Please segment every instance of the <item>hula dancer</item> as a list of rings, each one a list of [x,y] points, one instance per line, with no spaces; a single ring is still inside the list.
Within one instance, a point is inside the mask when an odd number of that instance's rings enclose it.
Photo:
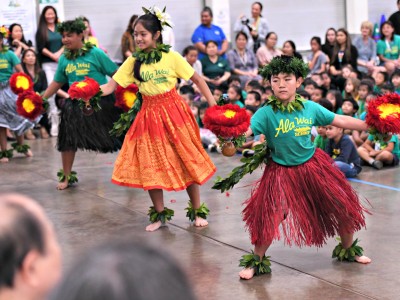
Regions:
[[[27,157],[31,157],[33,155],[28,145],[24,144],[24,132],[33,127],[34,123],[24,118],[17,113],[16,106],[17,95],[13,93],[10,87],[9,80],[15,69],[18,72],[23,72],[20,60],[3,42],[7,38],[9,33],[6,27],[2,26],[0,29],[0,151],[0,163],[8,162],[13,155],[13,149],[7,150],[7,129],[14,131],[16,135],[17,142],[12,144],[12,146],[17,152],[22,153]]]
[[[175,88],[177,78],[190,79],[195,83],[211,105],[216,105],[215,101],[205,82],[177,52],[169,50],[170,46],[162,44],[162,38],[161,34],[163,26],[169,26],[166,12],[156,8],[144,9],[145,13],[136,22],[134,30],[135,41],[138,48],[134,54],[126,60],[108,84],[102,86],[103,93],[107,95],[115,89],[118,83],[121,87],[126,87],[132,83],[137,85],[142,96],[142,102],[140,110],[125,137],[124,143],[115,164],[112,180],[115,184],[148,190],[154,206],[150,208],[149,212],[151,224],[145,228],[148,232],[156,230],[164,223],[171,218],[174,212],[164,206],[163,197],[163,190],[176,191],[186,189],[191,201],[187,214],[190,220],[194,221],[195,226],[205,226],[209,223],[205,219],[208,213],[208,209],[204,204],[200,205],[199,184],[204,184],[217,170],[204,150],[200,139],[198,126],[190,108],[178,94]]]
[[[99,103],[101,109],[89,115],[81,109],[79,101],[75,100],[67,99],[61,113],[61,121],[59,126],[58,143],[58,149],[61,153],[63,168],[58,174],[59,180],[58,189],[62,190],[66,188],[71,184],[77,181],[76,172],[72,171],[75,154],[78,149],[106,153],[119,150],[122,143],[119,139],[111,137],[109,134],[114,122],[117,121],[121,113],[120,109],[114,106],[115,99],[113,95],[100,98]],[[53,81],[45,92],[42,98],[46,99],[58,91],[67,82],[70,86],[75,82],[84,80],[86,76],[95,80],[102,85],[107,82],[106,75],[112,76],[117,69],[117,67],[107,56],[104,51],[95,47],[89,43],[83,43],[83,32],[86,27],[81,19],[77,19],[73,21],[67,21],[58,26],[58,30],[62,35],[62,40],[65,47],[65,52],[60,56],[58,67]]]
[[[239,168],[248,169],[243,173],[248,173],[260,164],[266,162],[265,170],[250,198],[245,202],[246,206],[243,212],[243,217],[255,248],[253,254],[244,255],[240,262],[244,269],[239,274],[242,279],[249,279],[258,274],[271,272],[269,259],[264,255],[273,240],[283,239],[289,245],[322,247],[328,238],[340,234],[341,242],[334,250],[333,256],[341,260],[356,261],[360,263],[370,263],[370,259],[362,254],[362,248],[357,245],[357,240],[353,241],[353,233],[365,226],[364,210],[355,191],[351,187],[342,172],[334,166],[333,160],[320,149],[316,149],[311,141],[311,126],[325,126],[331,124],[337,127],[358,130],[367,130],[366,123],[355,118],[334,114],[316,103],[302,99],[296,92],[307,72],[307,66],[298,58],[283,56],[274,58],[269,65],[265,66],[261,73],[265,79],[270,81],[274,93],[252,118],[250,128],[247,134],[265,134],[267,145],[259,145],[254,156],[245,160],[245,165]],[[236,168],[229,178],[219,180],[214,188],[224,190],[233,186],[237,181],[232,175],[238,170]],[[279,231],[279,224],[283,230]]]

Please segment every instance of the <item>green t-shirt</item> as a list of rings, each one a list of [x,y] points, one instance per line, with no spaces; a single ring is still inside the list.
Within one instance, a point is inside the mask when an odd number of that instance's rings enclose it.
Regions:
[[[314,139],[314,144],[316,148],[323,149],[321,150],[325,151],[327,143],[329,139],[327,137],[323,137],[319,135]]]
[[[219,57],[216,63],[211,62],[208,56],[204,56],[201,60],[202,67],[202,71],[204,75],[205,76],[211,79],[212,79],[223,76],[225,72],[230,72],[230,69],[228,61],[225,58]]]
[[[359,107],[358,114],[359,115],[361,115],[364,111],[365,113],[365,100],[359,99],[358,102]]]
[[[386,58],[392,60],[399,58],[400,44],[400,36],[396,35],[394,35],[393,39],[394,40],[389,43],[386,42],[386,40],[379,40],[377,43],[377,53],[378,55],[382,55]]]
[[[374,142],[374,136],[369,134],[368,139],[369,140],[374,143],[374,146],[375,150],[384,150],[388,145],[388,143],[392,142],[394,143],[394,147],[392,153],[397,155],[400,159],[400,153],[399,140],[397,135],[392,135],[392,137],[389,141],[389,142],[380,141],[378,142]]]
[[[52,32],[49,28],[47,31],[47,40],[46,47],[50,52],[55,53],[63,46],[62,41],[62,37],[60,33],[56,30]],[[41,55],[41,62],[44,63],[51,62],[55,62],[47,56],[45,55]]]
[[[7,82],[13,73],[14,71],[14,67],[19,64],[21,63],[18,57],[10,50],[6,51],[8,52],[0,52],[0,83]]]
[[[118,67],[110,59],[104,52],[104,51],[96,47],[93,47],[84,55],[78,57],[74,60],[70,60],[65,57],[64,54],[60,56],[58,67],[54,79],[56,82],[63,83],[69,83],[70,85],[75,82],[84,80],[85,76],[87,76],[97,81],[101,85],[107,83],[106,75],[111,77]]]
[[[258,109],[251,119],[251,129],[255,135],[264,134],[269,147],[271,151],[273,161],[279,164],[289,166],[299,165],[309,160],[315,154],[315,147],[311,139],[311,132],[312,126],[325,126],[333,122],[335,114],[326,109],[320,105],[311,101],[305,100],[304,105],[304,109],[290,113],[278,111],[275,113],[271,106],[268,105]]]

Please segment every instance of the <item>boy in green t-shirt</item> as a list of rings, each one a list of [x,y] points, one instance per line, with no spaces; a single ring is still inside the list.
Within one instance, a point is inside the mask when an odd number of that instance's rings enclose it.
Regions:
[[[374,136],[369,135],[367,140],[365,141],[363,145],[358,148],[358,152],[361,158],[370,165],[378,170],[383,168],[384,165],[389,166],[397,166],[399,163],[400,152],[399,145],[399,141],[397,135],[390,135],[386,138],[382,140],[374,140]]]
[[[311,126],[325,126],[331,124],[340,128],[344,127],[359,130],[367,130],[366,122],[351,117],[334,114],[318,104],[301,98],[296,92],[307,72],[307,66],[301,59],[285,56],[272,58],[270,63],[263,68],[261,75],[270,82],[274,95],[269,98],[264,106],[258,109],[252,118],[250,127],[246,136],[264,134],[266,139],[264,146],[256,148],[253,158],[248,158],[244,165],[233,170],[227,179],[219,179],[214,188],[224,190],[227,186],[231,187],[245,175],[267,160],[263,176],[254,189],[250,198],[245,202],[246,206],[243,211],[243,217],[251,237],[251,242],[255,245],[254,254],[244,255],[239,264],[245,268],[238,275],[243,279],[250,279],[255,275],[271,272],[269,259],[264,255],[272,242],[282,237],[286,243],[301,246],[322,246],[328,237],[332,237],[337,233],[341,238],[341,243],[335,249],[335,256],[340,260],[356,261],[360,263],[369,263],[371,260],[360,252],[354,253],[353,233],[366,225],[362,207],[356,194],[341,171],[333,165],[333,161],[324,151],[315,148],[311,140]]]
[[[315,147],[320,149],[325,150],[328,140],[326,133],[326,126],[318,126],[317,129],[318,134],[315,139],[314,142]]]

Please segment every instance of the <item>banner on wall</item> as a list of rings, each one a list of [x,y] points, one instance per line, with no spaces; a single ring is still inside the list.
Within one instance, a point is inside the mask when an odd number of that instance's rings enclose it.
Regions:
[[[231,30],[230,9],[230,7],[229,0],[209,0],[205,3],[212,9],[213,13],[213,24],[218,26],[221,27],[228,41],[231,41],[231,35],[230,37]]]
[[[0,26],[4,25],[8,27],[13,23],[17,23],[22,26],[25,38],[27,41],[30,40],[35,44],[35,35],[37,26],[36,11],[36,0],[0,0]]]

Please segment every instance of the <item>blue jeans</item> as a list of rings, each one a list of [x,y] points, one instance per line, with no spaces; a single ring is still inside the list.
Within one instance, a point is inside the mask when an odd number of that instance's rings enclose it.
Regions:
[[[355,169],[353,165],[348,164],[341,161],[335,161],[335,165],[343,172],[347,179],[348,178],[352,178],[356,177],[358,173],[356,169]]]

